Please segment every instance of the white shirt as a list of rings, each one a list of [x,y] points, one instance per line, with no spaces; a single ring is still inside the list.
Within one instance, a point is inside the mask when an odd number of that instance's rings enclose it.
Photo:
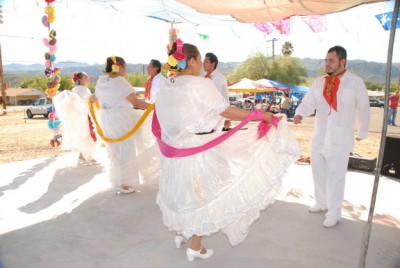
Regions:
[[[150,94],[150,103],[155,103],[156,101],[156,97],[159,90],[160,86],[166,79],[161,73],[158,73],[152,80],[152,84]]]
[[[214,83],[214,84],[226,101],[229,102],[228,91],[228,87],[227,80],[223,74],[216,70],[214,70],[211,74],[211,79]]]
[[[370,110],[367,90],[363,81],[361,78],[347,71],[341,78],[339,88],[337,94],[337,106],[338,112],[330,108],[323,95],[325,80],[323,76],[316,79],[305,96],[303,100],[296,110],[295,114],[303,117],[311,115],[316,110],[314,125],[314,129],[312,141],[312,145],[325,149],[337,151],[346,151],[351,152],[354,145],[354,129],[356,114],[358,119],[358,131],[356,137],[362,139],[367,138],[370,120]]]

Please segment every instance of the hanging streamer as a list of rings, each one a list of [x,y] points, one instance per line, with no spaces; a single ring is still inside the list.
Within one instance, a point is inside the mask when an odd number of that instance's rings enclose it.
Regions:
[[[44,27],[48,28],[48,37],[43,39],[43,43],[47,50],[44,55],[45,60],[44,65],[45,69],[44,71],[44,75],[49,78],[45,92],[48,98],[53,98],[56,94],[60,86],[61,77],[58,75],[60,72],[60,68],[56,67],[55,65],[57,49],[56,31],[50,27],[55,20],[55,10],[52,5],[55,0],[45,0],[46,4],[44,11],[45,15],[42,17],[41,21]],[[52,132],[52,136],[50,140],[50,145],[56,149],[61,147],[62,140],[61,129],[61,122],[53,108],[49,113],[49,118],[48,127]]]
[[[45,93],[50,98],[55,97],[56,93],[60,86],[61,77],[58,74],[60,70],[55,65],[57,48],[56,46],[57,42],[56,37],[56,31],[51,28],[51,24],[55,21],[55,10],[52,5],[55,0],[45,0],[46,4],[44,11],[45,15],[43,16],[41,21],[43,25],[48,29],[48,37],[43,39],[43,44],[49,49],[45,54],[45,60],[44,64],[45,68],[44,73],[50,80],[48,81],[47,86]]]

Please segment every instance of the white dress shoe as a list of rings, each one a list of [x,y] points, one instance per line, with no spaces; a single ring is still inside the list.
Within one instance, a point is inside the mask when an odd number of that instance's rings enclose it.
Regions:
[[[184,237],[181,235],[176,235],[174,239],[174,240],[176,247],[176,248],[180,248],[182,243],[189,241]]]
[[[323,211],[327,209],[326,208],[319,206],[321,205],[315,204],[313,206],[309,207],[309,212],[312,213],[318,213]]]
[[[327,218],[323,223],[323,226],[327,228],[330,228],[335,226],[338,222],[339,221],[335,219],[331,219]]]
[[[214,252],[212,249],[207,249],[206,253],[202,254],[201,252],[203,249],[198,250],[200,251],[195,251],[190,248],[188,248],[186,252],[187,258],[189,262],[193,261],[195,257],[203,259],[206,259],[212,256]]]

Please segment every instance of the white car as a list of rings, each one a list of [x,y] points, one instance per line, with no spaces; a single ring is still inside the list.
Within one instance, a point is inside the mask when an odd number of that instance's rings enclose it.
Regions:
[[[49,114],[52,110],[52,105],[48,103],[46,98],[35,99],[34,103],[26,108],[26,114],[28,118],[33,118],[33,116],[37,115],[41,115],[47,118]]]

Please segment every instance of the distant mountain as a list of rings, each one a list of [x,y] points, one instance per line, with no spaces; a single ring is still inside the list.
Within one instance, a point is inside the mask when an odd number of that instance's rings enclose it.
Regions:
[[[103,65],[98,64],[90,65],[86,63],[78,62],[58,62],[56,66],[60,68],[63,74],[71,74],[77,71],[77,70],[86,72],[91,76],[98,76],[102,74]],[[7,74],[23,74],[30,75],[43,74],[44,70],[44,66],[40,64],[25,65],[23,64],[10,64],[6,65],[3,65],[4,73]],[[146,68],[147,64],[128,64],[128,68],[130,72],[146,72]]]
[[[368,81],[380,84],[385,86],[386,76],[386,63],[371,62],[360,60],[349,60],[346,67],[348,70],[360,76],[364,81]],[[321,71],[324,67],[324,59],[314,59],[306,58],[302,60],[304,65],[307,68],[309,77],[317,77],[321,75]],[[392,63],[391,84],[400,84],[400,63]]]
[[[362,77],[364,80],[384,85],[386,78],[385,74],[386,70],[386,63],[371,62],[360,60],[349,60],[347,64],[347,69]],[[7,76],[15,78],[18,75],[43,75],[44,67],[40,64],[25,65],[21,64],[9,64],[3,66],[4,71],[7,81]],[[82,70],[94,77],[102,74],[103,65],[98,64],[90,65],[86,63],[76,62],[60,62],[56,65],[60,67],[63,74],[71,74],[77,70]],[[319,76],[324,67],[324,59],[317,59],[305,58],[301,60],[308,71],[308,75],[311,79]],[[240,63],[238,62],[220,62],[217,69],[226,76],[235,69]],[[400,82],[400,63],[393,63],[392,65],[391,84],[397,84]],[[147,64],[128,64],[129,72],[139,72],[145,74]]]

